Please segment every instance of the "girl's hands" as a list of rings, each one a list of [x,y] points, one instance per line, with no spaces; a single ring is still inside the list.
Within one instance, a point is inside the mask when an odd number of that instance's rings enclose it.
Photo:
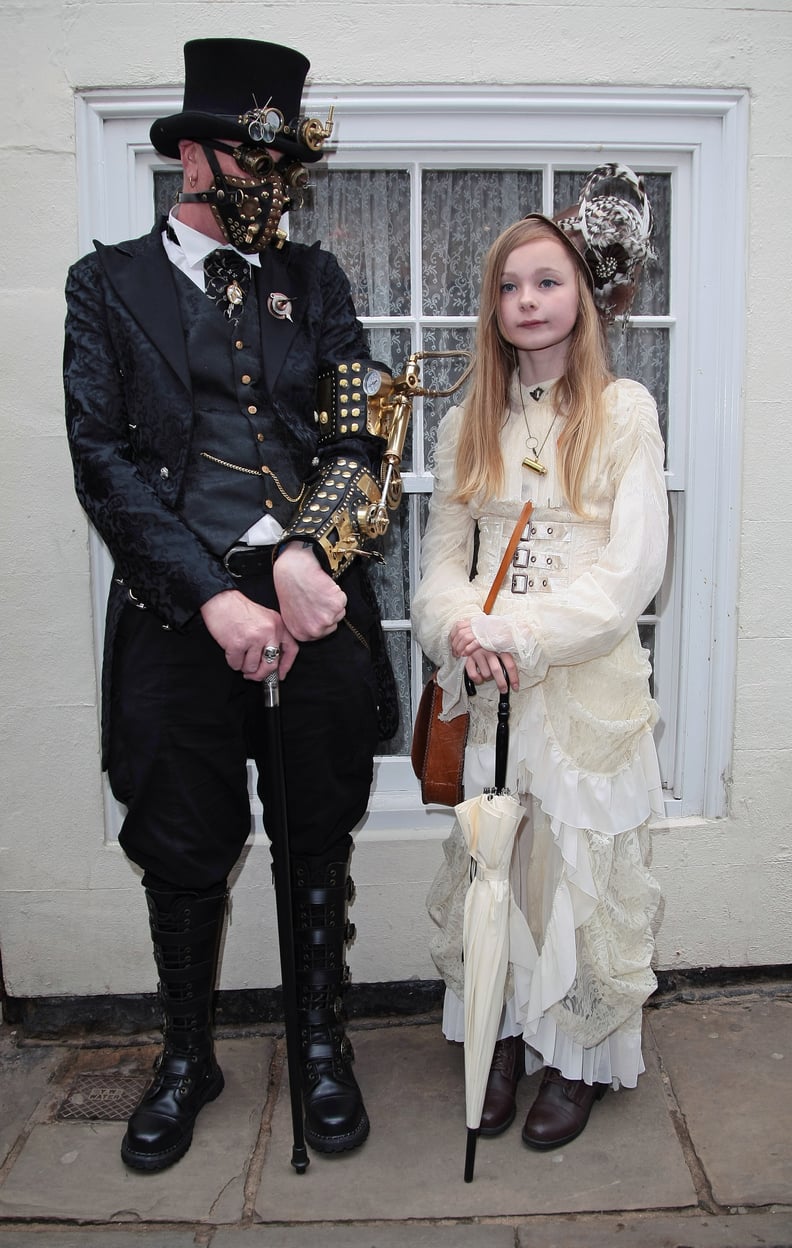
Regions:
[[[507,671],[511,688],[515,690],[519,689],[519,676],[517,667],[513,656],[506,652],[496,652],[484,649],[476,639],[468,621],[459,621],[451,628],[450,639],[451,649],[455,658],[465,658],[465,668],[469,677],[477,685],[493,678],[500,692],[505,692],[507,687],[501,665],[501,661]]]

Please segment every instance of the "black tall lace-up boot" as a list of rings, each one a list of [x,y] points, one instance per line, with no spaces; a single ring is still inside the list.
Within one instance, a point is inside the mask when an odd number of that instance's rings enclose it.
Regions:
[[[352,1071],[353,1048],[345,1033],[341,996],[349,978],[345,957],[346,945],[354,939],[355,926],[347,921],[347,907],[355,893],[346,862],[328,864],[313,872],[307,861],[292,861],[292,895],[305,1119],[305,1138],[318,1151],[333,1153],[353,1149],[366,1140],[370,1125],[359,1087]]]
[[[227,899],[225,885],[207,894],[166,893],[147,889],[146,894],[154,952],[159,974],[159,996],[164,1018],[164,1046],[155,1064],[155,1077],[129,1120],[120,1151],[125,1164],[137,1170],[154,1171],[162,1170],[180,1159],[191,1145],[195,1120],[202,1107],[220,1094],[225,1083],[215,1058],[211,1030],[212,1003],[219,947]]]

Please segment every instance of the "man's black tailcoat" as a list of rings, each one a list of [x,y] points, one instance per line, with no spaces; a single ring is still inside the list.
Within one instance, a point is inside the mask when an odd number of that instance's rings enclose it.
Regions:
[[[179,510],[194,428],[193,395],[175,281],[180,278],[164,251],[161,221],[146,237],[110,246],[101,245],[74,265],[68,276],[64,369],[67,423],[78,497],[113,556],[116,570],[108,607],[103,694],[106,754],[108,689],[117,621],[131,594],[171,628],[183,629],[207,599],[220,591],[239,587],[220,561],[187,526]],[[261,361],[271,423],[266,460],[294,497],[317,470],[314,402],[317,371],[321,362],[368,357],[367,343],[354,311],[348,281],[333,256],[319,247],[287,243],[279,250],[271,246],[262,255],[261,269],[253,267],[261,333]],[[366,435],[343,439],[324,449],[325,455],[352,454],[378,473],[382,443]],[[292,320],[275,318],[266,309],[269,294],[286,294],[292,303]],[[284,526],[291,521],[296,507],[277,495],[272,513]]]

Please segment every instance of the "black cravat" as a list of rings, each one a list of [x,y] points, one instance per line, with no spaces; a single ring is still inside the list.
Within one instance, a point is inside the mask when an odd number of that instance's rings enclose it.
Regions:
[[[226,248],[212,251],[204,260],[204,270],[206,282],[206,294],[222,311],[225,316],[233,322],[239,318],[250,283],[250,266],[236,251]]]

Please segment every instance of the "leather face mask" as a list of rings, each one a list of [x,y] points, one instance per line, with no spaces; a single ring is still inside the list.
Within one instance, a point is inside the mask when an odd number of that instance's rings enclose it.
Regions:
[[[213,174],[213,185],[205,191],[179,194],[179,201],[208,204],[226,240],[243,252],[252,253],[263,251],[276,235],[281,217],[291,204],[290,188],[299,185],[304,172],[300,165],[276,166],[269,155],[260,148],[249,145],[234,148],[219,142],[201,144]],[[216,149],[233,155],[240,168],[239,176],[223,173],[215,156]]]

